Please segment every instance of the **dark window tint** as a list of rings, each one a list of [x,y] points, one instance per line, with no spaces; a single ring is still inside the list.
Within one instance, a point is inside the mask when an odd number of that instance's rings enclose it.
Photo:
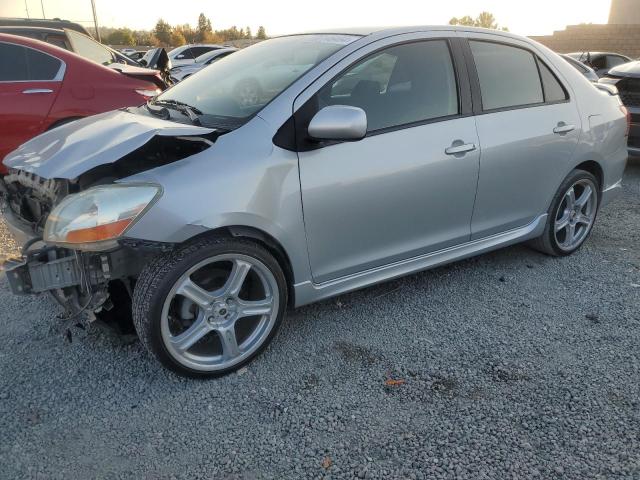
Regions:
[[[495,43],[479,41],[470,41],[480,83],[483,109],[488,110],[534,104],[543,102],[543,93],[535,58],[532,53],[524,49]]]
[[[587,63],[591,62],[590,63],[591,67],[596,70],[606,69],[607,68],[607,64],[606,57],[604,56],[594,56],[589,61],[587,56]]]
[[[566,100],[568,98],[566,92],[556,77],[542,61],[538,60],[540,69],[540,73],[543,84],[545,102],[554,102]]]
[[[0,70],[0,81],[25,81],[29,79],[27,61],[27,49],[21,46],[7,43],[0,43],[0,65],[4,66]]]
[[[178,55],[177,54],[176,58],[181,60],[188,59],[193,59],[195,58],[193,54],[192,48],[187,48]]]
[[[192,48],[191,49],[191,55],[195,58],[214,49],[215,48],[207,47],[194,47]]]
[[[68,50],[67,42],[66,41],[66,37],[62,35],[48,35],[46,39],[46,42],[67,50]]]
[[[47,54],[31,49],[27,49],[27,61],[29,72],[29,80],[53,80],[56,76],[61,66],[61,61]]]
[[[360,107],[367,113],[368,131],[371,131],[458,114],[458,101],[455,75],[451,57],[446,41],[438,40],[395,46],[376,53],[359,62],[322,89],[318,94],[319,108],[330,105],[347,105]]]
[[[608,68],[612,68],[614,67],[628,62],[629,60],[626,59],[622,57],[613,55],[615,56],[608,56],[607,59],[607,66]]]

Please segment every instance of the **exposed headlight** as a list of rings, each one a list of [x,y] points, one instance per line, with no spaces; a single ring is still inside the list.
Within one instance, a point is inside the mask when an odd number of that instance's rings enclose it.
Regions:
[[[116,245],[116,240],[161,196],[161,188],[156,185],[145,184],[127,185],[109,185],[94,187],[79,193],[70,195],[54,208],[48,217],[42,239],[47,243],[57,244],[80,250],[103,250]]]

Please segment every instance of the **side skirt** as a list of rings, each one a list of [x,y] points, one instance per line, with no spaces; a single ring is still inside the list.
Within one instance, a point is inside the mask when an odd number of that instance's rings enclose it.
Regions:
[[[543,233],[548,215],[543,213],[528,225],[445,249],[411,258],[318,284],[308,281],[294,285],[296,302],[294,306],[298,307],[350,291],[358,289],[420,271],[429,269],[490,251],[537,237]]]

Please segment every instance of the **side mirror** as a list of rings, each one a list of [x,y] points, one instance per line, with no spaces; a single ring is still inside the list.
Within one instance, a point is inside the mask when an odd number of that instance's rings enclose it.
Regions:
[[[365,112],[361,108],[341,105],[325,107],[315,114],[310,123],[308,129],[308,133],[313,139],[320,140],[359,140],[365,137],[367,130],[367,117]]]

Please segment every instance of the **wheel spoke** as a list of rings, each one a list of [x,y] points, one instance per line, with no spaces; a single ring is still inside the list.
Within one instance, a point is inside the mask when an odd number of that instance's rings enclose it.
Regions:
[[[584,207],[587,203],[591,197],[593,193],[592,188],[588,185],[586,185],[583,192],[582,193],[579,198],[575,200],[575,203],[580,209]]]
[[[565,228],[566,228],[570,221],[570,216],[568,212],[565,212],[562,217],[558,220],[556,221],[555,226],[555,233],[559,232]]]
[[[240,301],[239,305],[238,316],[239,318],[243,317],[263,315],[267,315],[273,312],[273,298],[268,297],[262,300],[252,301]]]
[[[574,241],[575,233],[575,225],[570,223],[569,223],[567,227],[565,241],[564,243],[567,245],[571,245]]]
[[[582,224],[589,225],[591,222],[591,220],[587,215],[581,214],[577,216],[575,222],[578,224]]]
[[[186,351],[209,332],[210,328],[206,322],[204,315],[200,315],[192,325],[184,332],[176,336],[171,338],[171,342],[174,347],[182,352]]]
[[[219,334],[223,350],[223,357],[227,360],[232,359],[240,355],[240,350],[237,341],[234,324],[232,324],[227,327],[218,329]]]
[[[566,192],[565,197],[567,203],[567,207],[570,211],[575,205],[576,201],[575,196],[575,192],[574,187],[572,187]]]
[[[176,292],[176,293],[186,297],[200,307],[205,308],[214,302],[214,296],[196,284],[188,277],[180,284]]]
[[[241,290],[247,275],[251,269],[251,264],[241,260],[235,259],[229,278],[223,288],[224,295],[235,296],[237,297]]]

